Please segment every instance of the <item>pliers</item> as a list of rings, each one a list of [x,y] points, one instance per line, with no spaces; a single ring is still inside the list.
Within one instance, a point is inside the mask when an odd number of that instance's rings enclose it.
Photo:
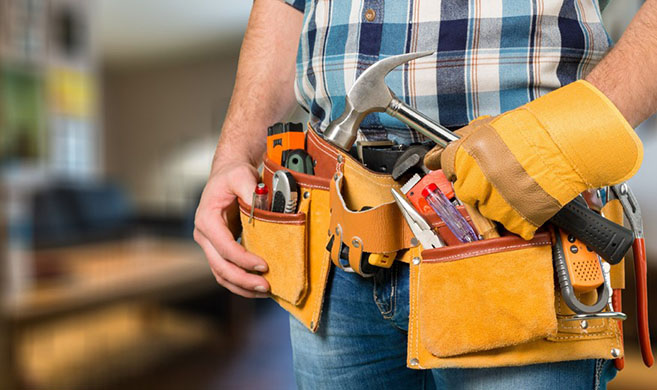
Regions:
[[[627,183],[624,182],[610,187],[608,195],[610,199],[615,198],[619,200],[622,206],[624,215],[630,226],[634,234],[633,249],[637,299],[638,327],[639,336],[641,351],[644,363],[649,367],[653,364],[654,360],[651,348],[649,331],[647,305],[647,264],[645,244],[642,215],[639,204],[634,194]]]
[[[438,248],[446,245],[441,238],[433,231],[431,226],[403,195],[399,191],[394,188],[390,188],[395,200],[415,237],[417,239],[424,249]]]

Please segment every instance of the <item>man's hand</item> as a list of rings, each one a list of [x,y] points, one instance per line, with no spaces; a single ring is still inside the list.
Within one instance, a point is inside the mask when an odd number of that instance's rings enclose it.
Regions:
[[[240,55],[234,90],[215,155],[211,174],[204,190],[196,213],[194,237],[205,253],[213,273],[219,283],[238,295],[246,297],[268,297],[269,285],[263,277],[256,273],[268,270],[265,260],[247,251],[235,241],[235,230],[229,229],[239,224],[238,217],[237,196],[249,205],[257,182],[257,172],[255,167],[259,165],[265,151],[267,127],[283,119],[296,105],[294,93],[295,60],[302,24],[302,14],[279,0],[259,0],[254,2]]]
[[[261,276],[252,272],[264,272],[268,269],[266,262],[259,257],[247,251],[234,240],[234,232],[230,229],[237,224],[238,212],[236,205],[237,196],[247,204],[251,203],[251,194],[257,183],[257,171],[253,166],[247,163],[235,162],[228,162],[219,167],[211,175],[202,194],[195,220],[194,238],[204,251],[217,282],[236,294],[249,298],[260,297],[269,297],[266,293],[269,289],[267,281]]]

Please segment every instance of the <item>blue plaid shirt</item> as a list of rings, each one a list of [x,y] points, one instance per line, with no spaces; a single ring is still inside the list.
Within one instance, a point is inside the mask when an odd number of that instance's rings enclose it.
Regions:
[[[361,72],[379,59],[403,53],[432,50],[437,53],[400,66],[386,77],[387,86],[402,100],[444,125],[452,128],[461,127],[480,115],[496,115],[524,104],[552,90],[581,78],[589,72],[610,47],[611,41],[601,22],[600,5],[596,0],[293,0],[284,1],[304,13],[303,28],[298,51],[295,90],[298,101],[310,114],[311,125],[321,132],[343,112],[345,94]],[[401,144],[422,140],[421,136],[397,120],[383,113],[368,115],[361,125],[361,137],[370,140],[391,139]]]

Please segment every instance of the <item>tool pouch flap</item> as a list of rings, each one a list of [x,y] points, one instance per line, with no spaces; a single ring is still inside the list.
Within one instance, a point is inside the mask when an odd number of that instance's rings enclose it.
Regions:
[[[263,276],[271,285],[271,294],[293,304],[297,304],[301,299],[307,288],[307,238],[306,231],[308,203],[300,213],[292,214],[279,213],[258,209],[254,209],[253,218],[250,217],[250,207],[239,200],[240,215],[243,228],[242,237],[242,243],[247,250],[265,259],[268,265],[268,270]]]
[[[525,241],[518,237],[505,237],[423,251],[421,263],[416,267],[417,311],[420,326],[419,333],[422,342],[430,353],[438,357],[445,357],[509,346],[523,343],[556,334],[557,324],[554,303],[554,287],[550,236],[543,232],[530,241]]]

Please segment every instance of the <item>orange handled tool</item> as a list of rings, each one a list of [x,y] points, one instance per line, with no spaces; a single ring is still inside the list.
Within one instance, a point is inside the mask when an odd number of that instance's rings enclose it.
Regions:
[[[303,126],[299,123],[277,123],[268,128],[267,139],[267,154],[268,158],[277,164],[282,166],[282,155],[284,151],[294,149],[305,149],[305,134],[303,130]]]

